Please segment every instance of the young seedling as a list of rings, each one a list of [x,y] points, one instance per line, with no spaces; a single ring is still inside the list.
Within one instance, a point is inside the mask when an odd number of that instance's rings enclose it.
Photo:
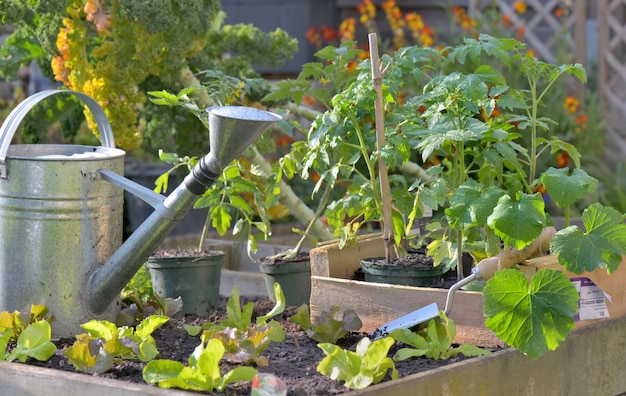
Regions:
[[[74,344],[65,350],[64,355],[77,370],[93,374],[99,374],[108,371],[117,359],[138,359],[146,363],[155,358],[158,354],[155,341],[151,334],[170,319],[166,316],[152,315],[143,320],[136,328],[126,327],[118,327],[113,323],[103,320],[93,320],[80,326],[88,332],[77,336]]]
[[[11,313],[7,311],[0,312],[0,333],[3,333],[7,330],[12,330],[11,340],[16,341],[24,329],[30,325],[40,321],[46,321],[50,322],[55,319],[49,315],[49,312],[46,306],[38,305],[31,305],[30,313],[23,313],[19,311],[15,311]]]
[[[179,362],[171,360],[155,360],[148,363],[143,369],[143,379],[150,384],[157,384],[162,388],[177,388],[190,390],[211,392],[215,390],[223,391],[229,383],[237,381],[251,381],[258,371],[252,367],[244,366],[238,366],[222,377],[219,364],[225,353],[225,348],[218,339],[210,339],[207,341],[203,340],[188,359],[189,366],[185,366]]]
[[[34,358],[40,361],[46,361],[53,355],[57,346],[50,341],[51,335],[51,328],[48,321],[42,320],[28,325],[23,329],[17,338],[17,346],[9,353],[5,353],[3,357],[4,361],[13,361],[17,359],[21,362],[25,362],[28,357]],[[7,345],[9,341],[14,335],[13,329],[7,329],[0,334],[0,348],[5,351],[7,350]]]
[[[350,351],[329,343],[322,343],[318,345],[324,352],[327,356],[318,364],[317,371],[331,379],[344,381],[345,386],[352,389],[362,389],[382,381],[389,371],[391,371],[391,378],[395,380],[398,376],[398,372],[392,359],[387,356],[390,348],[395,341],[390,337],[386,337],[372,342],[369,338],[364,338],[356,345],[356,352]]]
[[[448,359],[459,354],[462,354],[469,357],[474,356],[482,356],[490,353],[490,351],[468,344],[461,344],[456,347],[451,346],[456,334],[456,327],[453,321],[446,316],[443,312],[440,312],[439,318],[430,320],[428,324],[427,328],[414,332],[408,329],[398,329],[391,333],[390,337],[397,341],[411,346],[411,348],[403,348],[397,351],[393,358],[396,361],[402,361],[414,357],[424,357],[437,360],[440,359]]]
[[[52,318],[48,316],[48,311],[47,307],[39,305],[32,305],[30,314],[22,313],[18,311],[11,313],[7,311],[0,312],[0,350],[5,351],[2,360],[9,361],[13,361],[17,359],[21,362],[25,362],[28,357],[34,358],[40,361],[47,361],[54,353],[57,347],[50,341],[51,335],[51,331],[50,322]],[[6,352],[10,340],[16,342],[16,346],[12,349],[10,353]]]
[[[339,319],[337,319],[338,315],[339,307],[333,306],[330,311],[325,311],[320,314],[316,324],[311,323],[310,318],[310,311],[308,305],[303,304],[298,310],[289,320],[299,325],[306,332],[309,337],[318,342],[323,343],[335,343],[350,332],[359,330],[362,326],[362,322],[354,310],[350,309],[345,310]]]
[[[186,326],[186,331],[193,336],[201,333],[201,339],[203,343],[211,339],[218,339],[225,348],[224,358],[228,361],[238,363],[246,363],[253,362],[258,366],[268,366],[267,359],[259,355],[273,342],[282,342],[284,338],[284,331],[278,322],[270,319],[284,311],[286,304],[280,283],[276,282],[274,288],[276,299],[276,306],[266,315],[257,317],[255,323],[252,322],[252,313],[254,306],[254,302],[248,302],[242,310],[237,287],[233,287],[232,293],[227,303],[227,318],[218,324],[207,323],[202,326]]]

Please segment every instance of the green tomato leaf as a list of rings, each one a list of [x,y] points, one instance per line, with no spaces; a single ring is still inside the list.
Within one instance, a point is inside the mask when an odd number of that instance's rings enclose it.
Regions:
[[[603,206],[596,203],[584,210],[582,217],[583,223],[587,231],[586,234],[576,226],[571,226],[557,232],[550,241],[550,251],[558,255],[558,261],[568,270],[577,274],[587,271],[592,271],[598,268],[606,268],[609,273],[617,269],[622,260],[622,255],[626,254],[626,224],[624,224],[624,216],[612,208]]]
[[[564,208],[583,198],[588,193],[595,191],[598,185],[598,180],[590,176],[583,170],[578,168],[573,170],[570,176],[568,168],[553,168],[551,167],[542,175],[541,182],[545,187],[553,201],[560,207]]]
[[[210,217],[212,221],[212,225],[216,230],[221,237],[227,232],[232,220],[232,217],[225,207],[221,206],[216,206],[210,209]]]
[[[574,327],[574,316],[577,312],[579,297],[575,287],[562,271],[546,269],[537,272],[530,282],[526,278],[520,271],[513,269],[505,269],[497,272],[493,278],[489,280],[484,290],[484,311],[486,318],[485,325],[492,330],[505,342],[531,357],[536,358],[547,351],[556,349]]]
[[[517,192],[515,201],[509,195],[505,195],[500,198],[493,212],[488,218],[487,223],[506,244],[521,250],[539,236],[546,223],[546,216],[544,210],[544,201],[539,193],[532,195]]]

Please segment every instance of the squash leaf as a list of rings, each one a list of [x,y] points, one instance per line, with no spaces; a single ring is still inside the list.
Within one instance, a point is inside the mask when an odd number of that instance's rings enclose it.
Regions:
[[[518,192],[514,199],[507,195],[502,196],[498,201],[498,203],[493,212],[488,218],[488,224],[505,243],[520,250],[529,244],[537,238],[545,226],[546,222],[546,216],[544,210],[544,201],[539,193],[531,195]]]
[[[579,297],[575,287],[563,272],[558,270],[545,269],[536,273],[530,282],[520,271],[513,269],[504,269],[497,272],[493,278],[489,280],[484,290],[484,312],[487,319],[485,323],[488,328],[492,330],[505,342],[531,357],[536,358],[547,351],[556,349],[574,327],[574,316],[578,310],[578,301]]]
[[[568,270],[577,274],[587,271],[592,271],[598,268],[606,268],[609,273],[617,269],[622,260],[622,255],[626,254],[626,225],[624,221],[624,216],[614,209],[596,203],[584,210],[582,220],[587,232],[584,232],[576,226],[571,226],[557,232],[551,240],[550,248],[553,253],[558,255],[558,261]]]

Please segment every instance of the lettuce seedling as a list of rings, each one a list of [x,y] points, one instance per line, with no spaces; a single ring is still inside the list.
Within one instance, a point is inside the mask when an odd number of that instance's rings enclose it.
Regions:
[[[43,320],[50,322],[54,320],[53,316],[48,316],[49,312],[46,306],[40,305],[31,305],[30,313],[28,314],[17,311],[10,313],[7,311],[0,312],[0,333],[4,333],[7,330],[12,330],[11,340],[16,341],[24,329],[29,325]]]
[[[189,366],[185,366],[179,362],[171,360],[153,360],[144,367],[143,378],[147,383],[156,384],[162,388],[177,388],[198,391],[223,391],[229,383],[237,381],[251,381],[258,371],[252,367],[244,366],[239,366],[228,372],[225,376],[221,375],[219,363],[225,353],[224,345],[218,339],[210,339],[207,342],[203,341],[194,351],[188,360]]]
[[[352,389],[362,389],[372,384],[375,384],[383,380],[389,370],[391,373],[391,379],[397,379],[398,372],[392,359],[387,356],[390,348],[395,341],[390,337],[386,337],[372,342],[369,338],[364,338],[356,345],[356,352],[347,350],[330,343],[321,343],[318,345],[324,352],[326,356],[317,367],[317,371],[331,379],[344,381],[345,386]]]
[[[267,359],[259,355],[273,342],[282,342],[284,338],[284,332],[279,322],[270,319],[284,311],[286,304],[280,283],[276,282],[274,288],[276,303],[272,310],[267,314],[256,318],[256,322],[252,323],[253,302],[249,302],[241,309],[238,289],[235,285],[227,303],[227,318],[218,324],[207,323],[200,327],[196,326],[185,326],[186,330],[190,335],[194,336],[202,332],[201,337],[203,342],[210,339],[218,339],[226,349],[224,358],[228,361],[236,363],[246,363],[253,362],[259,366],[268,366]]]
[[[317,324],[312,324],[310,320],[310,311],[308,305],[304,304],[298,309],[296,314],[289,318],[289,320],[299,325],[303,331],[305,331],[309,337],[316,341],[323,343],[335,343],[351,331],[358,331],[362,326],[362,322],[354,310],[350,309],[345,309],[339,320],[337,315],[340,307],[336,306],[331,307],[330,311],[323,311],[318,317]]]
[[[41,320],[33,323],[29,324],[22,330],[17,338],[17,346],[9,353],[5,353],[3,357],[5,361],[12,361],[17,360],[24,363],[29,356],[40,361],[47,361],[54,353],[57,347],[50,341],[51,335],[51,330],[50,323],[46,320]],[[7,329],[0,334],[0,348],[6,352],[8,343],[13,337],[15,332],[11,329]]]
[[[482,356],[490,353],[490,351],[468,344],[461,344],[456,347],[451,346],[456,334],[456,327],[453,321],[446,316],[443,312],[440,312],[439,317],[429,321],[427,328],[414,332],[408,329],[399,329],[392,332],[389,336],[399,342],[413,346],[410,348],[402,348],[396,352],[393,358],[396,361],[402,361],[414,357],[424,357],[434,359],[446,359],[461,354],[468,356]]]
[[[98,374],[108,371],[116,360],[123,359],[138,359],[144,362],[148,362],[158,355],[155,341],[151,334],[170,319],[166,316],[158,315],[153,315],[144,319],[136,328],[128,327],[118,327],[113,323],[103,320],[92,320],[80,326],[89,333],[78,335],[74,344],[65,350],[64,355],[77,370],[94,374]]]

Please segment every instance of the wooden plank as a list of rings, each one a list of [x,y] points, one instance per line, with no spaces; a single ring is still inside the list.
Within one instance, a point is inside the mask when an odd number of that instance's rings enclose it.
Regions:
[[[310,257],[311,261],[312,275],[338,278],[345,279],[351,279],[356,271],[360,268],[360,259],[370,257],[377,257],[384,256],[384,246],[381,234],[361,240],[354,246],[348,246],[340,250],[337,243],[326,245],[316,248],[310,250]],[[332,266],[327,263],[333,263]]]
[[[0,362],[0,395],[61,396],[81,396],[85,395],[94,396],[145,396],[149,395],[160,396],[189,396],[189,392],[183,390],[169,389],[162,389],[152,385],[136,383],[76,373],[12,362]]]
[[[329,310],[334,306],[338,306],[340,311],[353,308],[363,323],[362,332],[370,332],[390,321],[435,302],[440,310],[444,309],[448,292],[446,289],[424,288],[357,281],[327,277],[311,276],[312,288],[310,304],[311,318],[314,322],[321,313]],[[470,342],[475,345],[489,347],[502,346],[503,342],[484,326],[484,318],[482,310],[483,304],[482,294],[477,292],[463,291],[456,291],[455,297],[450,316],[457,326],[457,333],[456,342]]]
[[[350,396],[381,396],[422,395],[437,396],[462,395],[466,396],[485,395],[623,395],[626,390],[626,377],[623,372],[623,368],[626,363],[626,356],[623,352],[626,345],[623,330],[626,325],[626,318],[620,318],[583,329],[576,329],[565,342],[554,351],[548,352],[536,359],[532,359],[511,348],[488,355],[463,361],[437,369],[406,376],[393,381],[386,381],[364,389],[350,392]]]

